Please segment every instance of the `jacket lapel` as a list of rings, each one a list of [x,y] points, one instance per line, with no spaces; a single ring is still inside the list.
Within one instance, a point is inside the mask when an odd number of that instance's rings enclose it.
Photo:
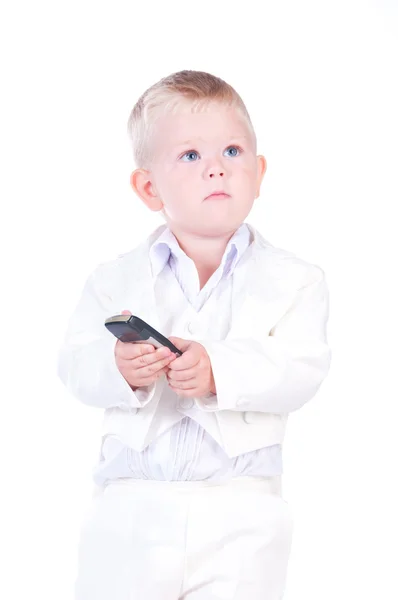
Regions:
[[[273,251],[273,246],[267,242],[253,226],[248,225],[253,236],[253,243],[237,265],[233,277],[233,299],[231,320],[232,326],[226,338],[243,337],[264,337],[289,308],[296,292],[292,287],[292,282],[286,278],[286,268],[282,269],[280,260]]]
[[[125,255],[121,265],[122,270],[121,277],[121,296],[120,300],[123,305],[129,306],[132,314],[142,319],[159,331],[160,325],[160,320],[156,303],[152,273],[149,255],[149,249],[154,240],[159,236],[166,226],[162,225],[155,230],[149,237],[134,250]]]

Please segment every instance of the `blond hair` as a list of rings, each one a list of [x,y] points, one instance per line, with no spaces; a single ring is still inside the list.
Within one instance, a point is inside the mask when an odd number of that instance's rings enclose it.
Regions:
[[[150,161],[149,141],[152,127],[157,117],[168,112],[175,113],[183,104],[190,103],[192,111],[199,111],[211,100],[218,101],[224,104],[238,108],[247,120],[253,135],[256,145],[256,137],[250,117],[243,100],[233,87],[220,78],[206,72],[190,70],[183,70],[163,78],[145,91],[138,100],[130,114],[127,125],[128,135],[132,144],[133,155],[137,168],[148,168]]]

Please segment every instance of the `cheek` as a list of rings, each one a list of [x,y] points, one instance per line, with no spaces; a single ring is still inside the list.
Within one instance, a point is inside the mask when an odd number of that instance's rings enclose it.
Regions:
[[[176,198],[186,197],[188,192],[191,196],[194,187],[195,175],[192,169],[188,170],[180,167],[181,168],[175,167],[177,168],[170,169],[167,175],[167,185],[169,193],[172,197],[171,199]]]
[[[171,167],[163,170],[162,175],[159,181],[159,190],[163,198],[167,200],[170,199],[171,201],[175,197],[176,193],[178,194],[180,188],[183,183],[183,179],[177,169]]]
[[[249,165],[242,165],[237,175],[242,186],[249,190],[256,188],[256,171],[253,166],[248,164]]]
[[[171,219],[177,220],[187,214],[191,214],[195,200],[198,195],[197,185],[195,187],[195,176],[186,169],[171,168],[165,171],[160,192],[160,196],[167,207],[167,211]]]

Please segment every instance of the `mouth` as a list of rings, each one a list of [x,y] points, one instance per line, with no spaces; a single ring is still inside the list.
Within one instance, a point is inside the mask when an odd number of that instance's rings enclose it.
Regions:
[[[230,198],[230,195],[224,192],[220,192],[215,192],[205,198],[205,200],[220,200],[228,198]]]

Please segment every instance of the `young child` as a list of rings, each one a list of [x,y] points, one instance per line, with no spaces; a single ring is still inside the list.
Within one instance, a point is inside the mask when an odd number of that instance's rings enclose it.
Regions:
[[[329,370],[331,353],[327,343],[328,291],[322,269],[268,243],[256,228],[244,222],[257,198],[266,168],[266,159],[257,153],[255,130],[240,95],[224,81],[206,72],[180,71],[160,80],[142,95],[131,112],[128,125],[137,167],[131,175],[131,187],[151,211],[160,211],[166,221],[134,249],[98,266],[89,276],[70,320],[59,355],[58,374],[69,391],[84,404],[104,409],[101,454],[94,473],[96,491],[81,530],[75,598],[79,600],[280,600],[283,596],[292,537],[292,516],[281,490],[282,447],[288,415],[313,398]],[[146,343],[121,343],[103,326],[106,318],[120,313],[137,315],[172,341],[184,353],[180,356]]]

